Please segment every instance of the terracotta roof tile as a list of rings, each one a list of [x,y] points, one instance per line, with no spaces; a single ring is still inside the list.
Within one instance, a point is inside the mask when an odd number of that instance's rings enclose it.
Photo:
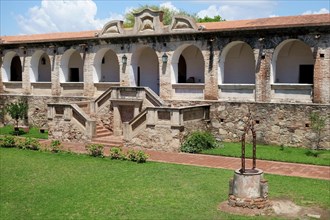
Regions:
[[[282,17],[264,18],[249,20],[240,20],[219,22],[197,23],[198,27],[201,25],[205,27],[204,31],[239,30],[261,29],[293,27],[300,27],[314,25],[330,25],[330,14],[320,14],[316,15],[310,15],[290,16]],[[30,42],[47,42],[59,40],[86,39],[96,38],[95,33],[99,32],[97,29],[92,31],[72,32],[65,32],[42,34],[29,35],[7,36],[1,36],[0,41],[4,44]]]
[[[100,32],[96,30],[92,30],[94,31],[71,32],[65,32],[51,33],[41,34],[27,35],[7,36],[1,36],[0,39],[1,40],[5,43],[28,42],[46,41],[63,40],[82,39],[86,39],[86,38],[90,39],[95,37],[95,33]]]
[[[242,30],[252,29],[277,28],[294,27],[300,27],[314,25],[330,25],[330,14],[320,14],[316,15],[312,15],[294,16],[279,17],[267,18],[263,18],[251,20],[238,20],[232,21],[218,22],[198,23],[198,26],[202,24],[205,28],[204,31],[228,30],[244,29]]]

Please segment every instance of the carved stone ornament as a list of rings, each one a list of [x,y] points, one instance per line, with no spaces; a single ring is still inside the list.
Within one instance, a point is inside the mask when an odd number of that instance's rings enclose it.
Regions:
[[[163,18],[163,12],[161,11],[156,11],[149,9],[145,9],[140,12],[137,13],[133,13],[135,17],[135,24],[133,29],[133,33],[136,34],[150,34],[150,32],[158,33],[158,34],[163,32],[163,22],[162,24]]]
[[[186,30],[197,31],[198,29],[198,28],[195,21],[191,18],[186,16],[174,16],[172,20],[172,22],[170,26],[170,31],[188,31]]]
[[[123,25],[123,21],[117,20],[113,20],[115,21],[111,21],[105,24],[99,35],[99,37],[104,37],[114,35],[123,34],[124,32]]]

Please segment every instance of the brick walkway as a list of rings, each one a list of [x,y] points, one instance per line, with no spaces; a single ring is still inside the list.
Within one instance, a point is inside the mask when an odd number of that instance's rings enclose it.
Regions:
[[[238,169],[241,167],[239,158],[234,158],[228,157],[207,155],[193,154],[181,153],[163,152],[150,150],[146,150],[146,153],[150,155],[149,161],[170,163],[179,164],[190,165],[214,168],[220,168],[234,170]],[[257,168],[262,169],[265,173],[282,175],[289,176],[293,176],[310,178],[330,180],[330,167],[324,166],[309,165],[292,163],[278,162],[261,160],[257,160]],[[73,152],[82,153],[86,153],[83,144],[73,143],[63,143],[65,148]],[[248,159],[246,161],[246,167],[249,168],[252,166],[252,161]],[[105,155],[109,155],[109,148],[105,147]]]

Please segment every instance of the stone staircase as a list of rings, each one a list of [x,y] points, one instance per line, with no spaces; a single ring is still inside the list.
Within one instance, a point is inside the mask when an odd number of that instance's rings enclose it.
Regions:
[[[103,144],[104,146],[113,147],[122,147],[123,145],[123,136],[114,136],[112,132],[100,124],[97,124],[96,127],[96,133],[95,137],[92,138],[91,143],[94,144]]]

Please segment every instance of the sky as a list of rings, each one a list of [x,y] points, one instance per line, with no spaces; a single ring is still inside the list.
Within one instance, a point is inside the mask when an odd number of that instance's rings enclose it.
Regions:
[[[104,24],[112,20],[123,20],[125,14],[142,5],[154,5],[171,8],[173,10],[182,10],[192,14],[196,14],[202,18],[206,16],[211,17],[218,15],[227,20],[236,20],[283,16],[311,14],[329,13],[330,4],[330,0],[182,0],[156,1],[108,0],[0,0],[0,36],[47,33],[58,32],[71,32],[89,30],[101,30]]]

